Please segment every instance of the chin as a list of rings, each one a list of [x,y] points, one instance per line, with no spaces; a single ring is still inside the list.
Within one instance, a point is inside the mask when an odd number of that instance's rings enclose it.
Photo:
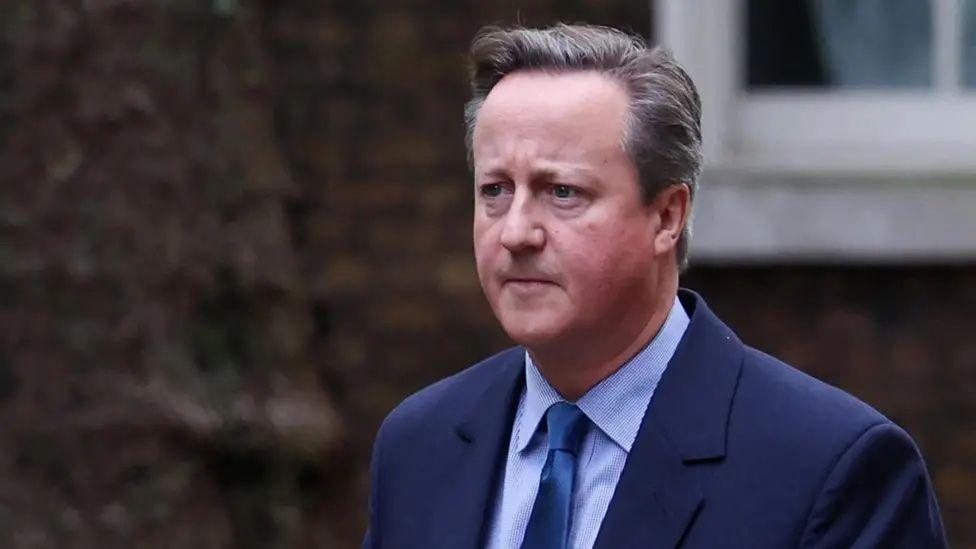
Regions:
[[[520,312],[509,312],[500,314],[500,322],[504,330],[511,339],[517,343],[529,348],[541,347],[560,339],[561,335],[565,333],[564,323],[548,314],[535,314]]]

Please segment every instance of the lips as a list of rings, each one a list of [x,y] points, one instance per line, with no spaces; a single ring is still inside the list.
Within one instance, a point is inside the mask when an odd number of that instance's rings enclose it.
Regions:
[[[552,285],[556,283],[550,278],[542,276],[502,276],[502,285],[511,284],[517,284],[530,285],[537,284],[541,285],[545,284]]]
[[[551,280],[536,278],[509,278],[503,280],[503,284],[511,283],[530,284],[554,284]]]
[[[527,297],[540,294],[557,286],[552,280],[537,278],[507,278],[502,283],[502,289],[512,292],[516,295]]]

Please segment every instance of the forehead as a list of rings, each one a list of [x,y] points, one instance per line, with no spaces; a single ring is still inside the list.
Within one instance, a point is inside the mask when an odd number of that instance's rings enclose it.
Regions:
[[[595,72],[578,72],[548,73],[533,71],[520,71],[505,76],[489,93],[478,114],[474,130],[473,141],[476,160],[479,154],[499,154],[518,143],[520,148],[527,142],[541,150],[535,152],[551,155],[566,153],[575,155],[620,149],[627,117],[629,97],[623,86],[609,76]]]

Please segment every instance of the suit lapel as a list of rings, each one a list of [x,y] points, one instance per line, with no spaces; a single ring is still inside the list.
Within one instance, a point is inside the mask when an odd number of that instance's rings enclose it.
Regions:
[[[438,509],[438,516],[433,518],[437,535],[430,546],[474,549],[482,546],[490,510],[493,509],[493,498],[509,444],[510,433],[518,398],[524,385],[524,349],[518,348],[499,357],[499,363],[493,366],[498,372],[479,396],[472,397],[470,410],[461,414],[446,448],[441,449],[443,457],[439,467],[433,474],[440,477],[432,486],[436,487],[430,495],[433,509]]]
[[[707,502],[698,480],[698,464],[722,459],[725,455],[726,433],[730,409],[740,373],[743,348],[741,342],[707,307],[702,299],[692,292],[683,290],[678,294],[691,319],[689,325],[656,390],[641,425],[595,543],[597,549],[653,548],[670,549],[678,546]]]
[[[703,498],[694,475],[684,464],[660,431],[652,431],[637,439],[619,482],[595,543],[596,549],[663,548],[671,549],[677,545],[702,504]],[[642,458],[640,464],[635,464],[634,459],[638,455]]]

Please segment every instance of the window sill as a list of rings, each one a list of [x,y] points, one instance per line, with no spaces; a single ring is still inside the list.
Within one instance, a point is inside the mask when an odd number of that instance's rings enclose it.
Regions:
[[[695,201],[691,258],[693,264],[787,263],[916,264],[926,263],[955,264],[976,262],[976,176],[938,176],[792,175],[788,173],[759,173],[742,170],[710,169],[703,174],[699,193]]]

